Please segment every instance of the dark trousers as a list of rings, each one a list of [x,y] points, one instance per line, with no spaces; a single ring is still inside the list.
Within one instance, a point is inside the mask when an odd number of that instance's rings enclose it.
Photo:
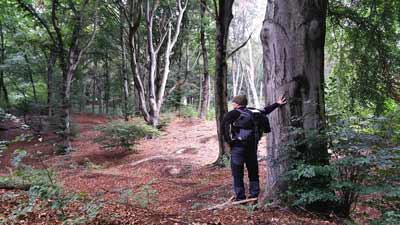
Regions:
[[[243,182],[244,174],[244,164],[245,164],[248,172],[249,184],[249,192],[251,198],[258,197],[260,191],[259,182],[259,177],[257,155],[257,145],[253,144],[239,144],[232,146],[231,154],[231,167],[233,179],[233,188],[236,196],[236,200],[241,200],[246,199],[244,181]]]

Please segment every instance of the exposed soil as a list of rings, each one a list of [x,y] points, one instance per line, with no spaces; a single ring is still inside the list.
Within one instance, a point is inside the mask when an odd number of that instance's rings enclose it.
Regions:
[[[250,207],[238,206],[217,210],[203,210],[211,206],[225,202],[232,196],[231,185],[231,176],[229,168],[217,168],[209,165],[217,159],[218,153],[215,122],[178,118],[170,122],[160,137],[138,141],[134,151],[113,150],[109,152],[93,141],[100,133],[93,128],[98,125],[108,122],[109,118],[88,114],[75,114],[72,119],[79,127],[79,134],[73,140],[72,144],[74,151],[67,155],[58,155],[54,153],[59,139],[56,134],[48,133],[35,135],[29,130],[21,130],[21,121],[7,121],[1,124],[0,140],[14,140],[24,134],[30,138],[9,144],[8,149],[0,154],[0,175],[8,175],[13,169],[11,162],[15,149],[24,149],[32,155],[40,151],[40,157],[27,157],[23,162],[36,168],[48,167],[54,169],[57,173],[57,179],[67,191],[77,193],[90,199],[104,198],[104,206],[98,216],[88,224],[339,224],[333,220],[329,221],[307,213],[295,213],[285,208],[263,208],[253,211]],[[16,224],[61,224],[60,220],[53,216],[55,212],[42,209],[19,219]],[[0,189],[0,197],[3,201],[0,205],[0,219],[8,215],[16,202],[26,200],[26,195],[20,191],[8,191]],[[122,194],[129,192],[133,194],[141,192],[144,187],[149,187],[157,193],[151,197],[151,203],[144,207],[131,198],[121,203]],[[261,161],[260,166],[261,184],[265,183],[265,164]],[[69,210],[79,212],[79,205],[72,205]],[[263,138],[259,149],[265,149],[265,138]],[[265,155],[264,151],[259,151],[260,159]]]

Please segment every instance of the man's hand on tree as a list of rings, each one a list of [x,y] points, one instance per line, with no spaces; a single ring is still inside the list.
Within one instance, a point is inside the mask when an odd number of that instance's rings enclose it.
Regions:
[[[281,106],[287,103],[287,99],[283,96],[282,96],[277,100],[276,104],[277,103]]]

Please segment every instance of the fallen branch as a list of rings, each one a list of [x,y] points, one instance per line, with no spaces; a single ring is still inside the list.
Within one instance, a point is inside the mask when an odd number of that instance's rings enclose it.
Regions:
[[[170,158],[170,156],[166,155],[157,155],[159,156],[154,156],[146,158],[145,158],[141,160],[136,161],[130,164],[132,166],[136,166],[142,163],[156,159],[165,159],[165,160]]]
[[[231,197],[228,201],[221,204],[216,205],[202,210],[208,210],[223,209],[232,206],[241,204],[250,202],[254,202],[257,201],[257,198],[252,198],[239,201],[231,201],[235,198],[233,197]]]

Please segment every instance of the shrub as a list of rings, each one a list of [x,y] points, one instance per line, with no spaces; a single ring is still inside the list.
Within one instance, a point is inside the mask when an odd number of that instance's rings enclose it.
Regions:
[[[188,105],[184,107],[183,106],[181,110],[180,111],[180,116],[184,117],[185,118],[194,118],[198,116],[198,114],[197,110],[194,106]]]
[[[213,108],[209,109],[206,116],[206,120],[214,120],[215,118],[215,110],[216,109]]]
[[[334,208],[331,208],[339,215],[345,217],[349,217],[355,205],[360,202],[359,196],[373,194],[382,198],[373,198],[365,203],[381,211],[382,216],[377,223],[390,224],[394,221],[399,221],[400,195],[400,189],[398,185],[400,174],[400,147],[396,146],[395,139],[387,135],[388,131],[382,128],[392,128],[396,126],[382,126],[382,125],[391,123],[390,118],[374,118],[367,119],[355,118],[351,118],[347,120],[339,120],[330,126],[326,133],[329,144],[329,151],[331,154],[331,164],[322,166],[320,165],[311,165],[301,160],[295,161],[294,166],[288,171],[286,178],[289,184],[289,188],[285,195],[286,199],[294,206],[306,206],[311,205],[316,202],[327,202],[334,203]],[[374,129],[378,125],[380,126],[380,130]],[[304,143],[304,139],[300,142]]]
[[[88,201],[83,201],[82,196],[78,194],[68,193],[63,189],[62,185],[57,182],[56,175],[54,171],[50,169],[34,169],[29,166],[22,163],[22,159],[29,155],[23,150],[19,150],[14,153],[13,163],[14,171],[10,176],[4,177],[0,177],[0,182],[6,182],[20,184],[29,184],[31,188],[25,193],[29,196],[27,201],[18,201],[11,214],[10,214],[0,222],[0,224],[8,224],[17,219],[26,216],[39,210],[53,210],[61,221],[68,224],[86,224],[91,220],[96,217],[103,205],[101,201],[94,200]],[[83,211],[75,212],[71,212],[67,210],[69,205],[78,201],[83,204]],[[32,157],[40,157],[40,155],[36,155]]]
[[[96,142],[100,143],[103,147],[107,149],[118,148],[122,148],[126,150],[132,150],[135,143],[138,140],[145,137],[150,137],[157,136],[161,133],[158,130],[148,125],[142,124],[135,124],[127,122],[121,121],[112,121],[105,125],[98,126],[97,129],[102,132],[101,136],[95,139]]]
[[[148,208],[150,204],[156,203],[158,194],[157,190],[152,187],[152,186],[156,181],[156,179],[151,179],[148,183],[144,184],[140,189],[140,190],[135,193],[134,193],[129,189],[127,189],[121,190],[120,195],[120,202],[126,204],[138,205],[142,208]]]

